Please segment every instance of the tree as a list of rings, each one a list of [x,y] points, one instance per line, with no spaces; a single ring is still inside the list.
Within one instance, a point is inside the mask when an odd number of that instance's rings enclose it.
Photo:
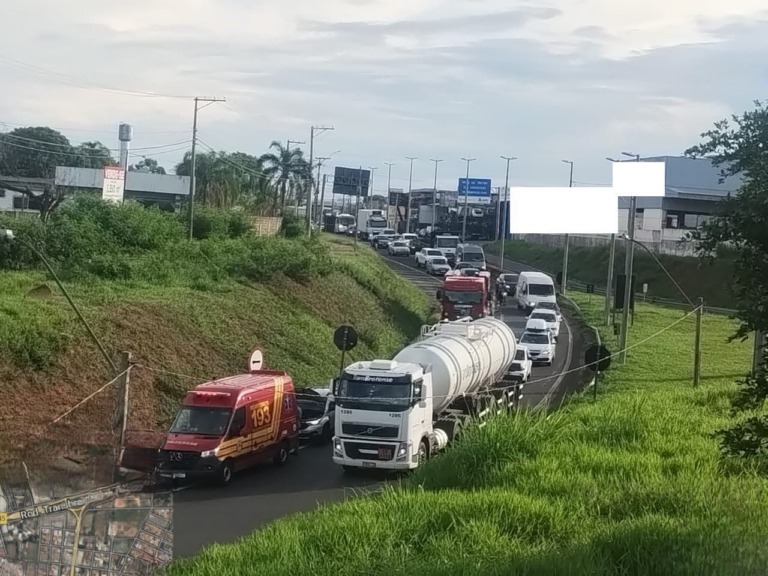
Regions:
[[[768,332],[768,108],[761,101],[755,101],[755,110],[716,123],[713,129],[701,134],[704,142],[687,150],[686,155],[694,157],[708,156],[721,170],[721,180],[739,175],[744,179],[737,195],[730,196],[723,201],[716,216],[692,234],[701,255],[711,259],[723,243],[729,243],[735,251],[734,292],[740,327],[732,337],[744,339],[753,331]],[[768,463],[768,416],[750,418],[731,429],[718,431],[724,453],[759,456]],[[740,390],[733,403],[734,411],[751,410],[762,407],[768,397],[768,380],[766,372],[765,351],[757,374],[747,376],[741,383]]]
[[[284,208],[289,191],[298,199],[302,199],[309,187],[307,184],[308,164],[300,148],[290,149],[284,146],[278,141],[273,141],[270,146],[270,150],[275,150],[264,154],[259,158],[264,165],[264,171],[273,183],[276,193],[279,191],[279,202],[277,193],[273,200],[273,209],[279,205]]]
[[[166,170],[161,166],[159,165],[157,160],[149,157],[145,157],[139,162],[129,167],[129,171],[133,171],[146,172],[156,174],[166,174]]]
[[[47,127],[29,127],[15,129],[9,133],[0,135],[0,174],[22,178],[54,178],[56,165],[77,165],[80,155],[65,136],[59,132]]]
[[[78,157],[77,162],[78,167],[97,169],[102,169],[106,166],[113,166],[119,163],[113,158],[110,150],[102,143],[98,141],[92,141],[90,142],[84,142],[75,148],[75,153]],[[64,165],[72,165],[75,164],[71,161]]]

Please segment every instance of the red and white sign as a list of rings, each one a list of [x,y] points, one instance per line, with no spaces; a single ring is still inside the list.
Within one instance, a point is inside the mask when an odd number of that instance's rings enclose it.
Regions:
[[[113,202],[122,203],[124,198],[125,182],[125,169],[121,167],[110,166],[104,168],[103,187],[103,191],[102,196],[103,200]]]

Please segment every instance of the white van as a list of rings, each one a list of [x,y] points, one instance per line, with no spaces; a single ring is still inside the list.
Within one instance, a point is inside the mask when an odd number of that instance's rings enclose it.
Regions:
[[[554,282],[550,276],[544,273],[529,271],[524,271],[519,274],[516,290],[517,309],[533,310],[539,302],[548,302],[555,303],[557,302]]]
[[[487,271],[486,260],[483,249],[480,246],[471,244],[458,244],[456,251],[456,266],[463,263],[467,263],[482,271]]]

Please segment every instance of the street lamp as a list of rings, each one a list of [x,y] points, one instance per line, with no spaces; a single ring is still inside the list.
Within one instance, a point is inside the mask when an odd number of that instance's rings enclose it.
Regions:
[[[379,167],[369,166],[370,173],[369,190],[370,204],[367,208],[372,208],[373,202],[373,196],[375,191],[374,184],[374,173]]]
[[[312,189],[317,187],[313,185],[312,169],[314,157],[314,144],[315,134],[321,134],[327,131],[332,131],[336,129],[334,127],[320,126],[316,126],[312,125],[310,131],[310,155],[307,174],[308,178],[308,186],[309,186],[306,200],[305,217],[307,230],[307,234],[311,236],[311,207]]]
[[[504,268],[504,255],[506,239],[507,213],[510,212],[506,203],[508,199],[509,181],[510,162],[517,159],[517,157],[507,157],[502,155],[500,158],[506,161],[506,171],[504,191],[505,193],[505,208],[501,226],[501,237],[502,241],[500,253],[500,269],[503,274]]]
[[[569,253],[569,234],[565,233],[565,240],[563,260],[561,286],[562,294],[566,296],[567,290],[568,255]],[[562,162],[570,165],[569,188],[573,186],[573,180],[574,162],[569,160],[562,160]]]
[[[23,246],[35,254],[39,258],[53,278],[57,285],[64,295],[69,304],[85,327],[91,338],[95,343],[108,364],[115,375],[119,375],[120,371],[115,364],[87,322],[79,309],[66,290],[45,256],[30,243],[14,235],[13,231],[9,229],[0,229],[0,240],[16,242]]]
[[[434,235],[435,226],[436,222],[437,202],[438,189],[437,188],[438,168],[438,164],[444,160],[440,159],[431,159],[431,161],[435,163],[434,181],[433,190],[433,202],[432,225],[432,235]]]
[[[413,161],[419,158],[415,157],[406,157],[410,162],[408,193],[406,215],[406,227],[405,232],[408,233],[410,232],[410,222],[411,200],[412,185],[413,169]]]
[[[391,179],[392,167],[396,165],[391,162],[385,162],[384,164],[388,167],[387,190],[387,220],[389,225],[389,220],[390,206],[389,201],[391,189]],[[395,208],[396,216],[399,215],[399,195],[396,198]]]
[[[466,235],[467,217],[469,189],[470,162],[477,160],[475,158],[467,158],[463,157],[460,159],[467,163],[466,177],[465,184],[465,191],[464,210],[462,232],[462,237],[461,241],[466,243]]]
[[[627,244],[625,262],[625,279],[623,309],[619,349],[620,347],[620,359],[622,364],[626,363],[627,357],[627,353],[626,349],[628,338],[628,331],[630,307],[630,300],[632,293],[632,282],[634,247],[634,241],[636,213],[636,197],[631,195],[628,217],[628,229]],[[640,160],[640,155],[626,152],[622,152],[622,155],[635,158],[638,163]]]

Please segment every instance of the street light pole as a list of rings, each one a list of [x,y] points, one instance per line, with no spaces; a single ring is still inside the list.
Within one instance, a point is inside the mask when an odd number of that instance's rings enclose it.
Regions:
[[[563,257],[562,274],[561,293],[566,296],[567,290],[567,278],[568,266],[569,244],[569,235],[567,232],[565,236],[564,253]],[[574,165],[573,161],[565,160],[561,161],[570,165],[569,188],[573,186],[573,175]]]
[[[462,236],[461,240],[464,244],[466,241],[466,232],[467,220],[468,215],[467,213],[468,207],[469,185],[470,163],[476,160],[476,158],[468,158],[462,157],[461,159],[467,163],[467,166],[465,184],[464,209],[462,231]]]
[[[632,294],[632,281],[636,211],[636,197],[631,195],[628,219],[628,232],[625,262],[625,279],[623,309],[619,348],[620,350],[620,360],[623,365],[627,360],[627,353],[626,349],[628,340],[628,331],[630,308],[630,301]],[[625,156],[634,157],[639,163],[640,155],[623,152],[621,153]]]
[[[313,168],[314,141],[315,133],[320,134],[324,132],[334,130],[334,127],[316,126],[312,125],[310,132],[310,157],[308,167],[308,189],[306,201],[305,217],[308,236],[311,236],[311,201],[313,188],[317,188],[313,184],[312,168]]]
[[[502,241],[500,253],[500,269],[502,273],[504,270],[504,256],[506,240],[507,212],[509,211],[506,207],[502,218],[501,235]],[[509,182],[510,162],[517,159],[517,157],[511,157],[499,156],[506,161],[506,171],[504,191],[505,197],[505,208],[508,198]]]
[[[389,224],[389,209],[390,207],[389,202],[391,187],[391,178],[392,168],[395,164],[391,162],[387,162],[383,163],[388,167],[387,192],[387,220]],[[396,215],[399,215],[399,202],[396,201],[395,209]]]
[[[216,102],[225,102],[226,98],[208,97],[194,97],[194,103],[193,126],[193,135],[191,153],[191,173],[190,184],[189,207],[189,239],[193,241],[194,235],[194,200],[196,188],[196,156],[197,128],[198,114],[199,110]],[[201,101],[208,103],[201,108],[199,105]]]
[[[419,159],[416,157],[406,157],[410,162],[409,178],[408,193],[406,215],[406,225],[405,232],[408,233],[410,232],[410,223],[411,201],[412,184],[413,170],[413,164],[414,160]]]
[[[437,200],[438,190],[437,186],[438,170],[438,164],[444,160],[440,159],[431,159],[429,160],[435,163],[434,179],[433,190],[433,207],[431,232],[433,236],[434,234],[435,226],[436,222]]]
[[[369,191],[369,195],[371,203],[367,208],[372,208],[372,201],[375,189],[374,186],[374,172],[379,168],[377,167],[369,166],[370,174]]]

